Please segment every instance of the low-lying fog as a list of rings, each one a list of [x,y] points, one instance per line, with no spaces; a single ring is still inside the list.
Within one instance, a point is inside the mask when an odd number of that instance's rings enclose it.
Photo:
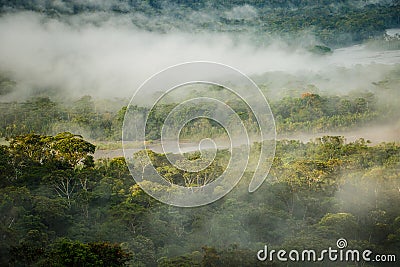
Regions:
[[[279,71],[299,75],[303,73],[328,73],[339,67],[350,68],[359,64],[393,64],[400,63],[400,50],[380,52],[367,50],[364,46],[359,46],[337,49],[331,55],[317,56],[300,47],[294,48],[276,39],[269,47],[256,47],[244,35],[239,43],[227,34],[205,33],[194,34],[175,32],[164,34],[139,30],[125,17],[114,17],[99,21],[83,19],[83,15],[70,16],[66,19],[54,19],[32,12],[20,12],[0,16],[0,35],[2,39],[0,47],[0,72],[5,73],[17,82],[18,88],[13,95],[1,96],[1,102],[17,98],[22,99],[33,90],[57,90],[67,96],[75,97],[86,94],[101,97],[130,97],[143,81],[155,73],[171,65],[194,60],[214,61],[230,65],[251,76],[271,71]],[[378,81],[385,76],[385,68],[363,76],[360,82],[367,83]],[[311,36],[304,36],[308,43],[319,43]],[[304,43],[305,39],[298,42]]]

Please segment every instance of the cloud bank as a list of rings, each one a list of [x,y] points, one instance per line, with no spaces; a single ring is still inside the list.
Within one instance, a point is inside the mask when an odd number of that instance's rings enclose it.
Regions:
[[[208,33],[194,34],[176,32],[167,34],[154,33],[138,29],[123,17],[117,17],[109,18],[99,24],[84,22],[81,16],[73,16],[67,21],[52,19],[30,12],[4,15],[0,19],[0,34],[2,41],[0,48],[0,70],[11,74],[12,78],[16,80],[22,89],[33,88],[62,88],[73,94],[77,93],[98,94],[105,96],[124,96],[129,95],[146,79],[153,74],[171,65],[194,60],[216,61],[233,66],[248,74],[259,73],[272,70],[296,71],[304,69],[311,56],[282,48],[283,43],[276,43],[266,49],[255,48],[246,38],[237,43],[229,35]]]
[[[272,71],[281,71],[295,74],[307,72],[315,73],[328,70],[333,66],[343,65],[348,67],[357,63],[358,57],[349,58],[343,50],[330,56],[320,57],[312,54],[301,48],[293,48],[278,39],[271,41],[268,46],[255,45],[249,36],[236,36],[220,33],[198,33],[194,34],[172,31],[166,34],[138,29],[132,21],[147,22],[146,17],[141,18],[139,14],[114,16],[107,13],[95,13],[57,18],[52,18],[33,12],[18,12],[6,14],[0,17],[0,34],[2,41],[0,48],[0,72],[6,73],[18,83],[18,89],[14,97],[24,95],[31,91],[49,90],[59,90],[72,97],[87,94],[104,97],[130,97],[137,88],[149,77],[159,71],[172,65],[190,61],[215,61],[235,67],[248,75],[257,75]],[[230,12],[248,16],[256,16],[255,10],[245,6]],[[297,43],[308,42],[313,43],[312,36],[306,36]],[[369,61],[378,59],[374,57]]]

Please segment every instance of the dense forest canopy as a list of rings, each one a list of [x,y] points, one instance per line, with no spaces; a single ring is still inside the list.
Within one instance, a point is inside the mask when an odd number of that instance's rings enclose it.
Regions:
[[[400,26],[400,6],[398,1],[394,0],[371,1],[361,0],[353,0],[333,1],[329,0],[313,1],[279,1],[261,1],[257,0],[241,1],[168,1],[163,0],[139,1],[91,1],[87,2],[75,1],[0,1],[1,9],[3,13],[21,10],[30,10],[47,14],[51,16],[68,18],[65,16],[97,12],[103,12],[122,15],[132,15],[131,22],[139,28],[147,30],[166,33],[176,30],[195,32],[209,31],[238,33],[255,35],[253,39],[261,44],[265,43],[268,34],[276,34],[284,37],[289,41],[294,33],[306,31],[311,31],[322,42],[327,45],[336,47],[359,42],[374,37],[381,36],[387,28],[395,28]]]
[[[178,1],[155,0],[114,0],[110,1],[44,0],[0,1],[0,266],[287,266],[288,262],[257,260],[257,252],[267,246],[271,251],[312,249],[320,251],[336,246],[338,240],[344,237],[350,249],[369,250],[393,260],[385,266],[397,266],[400,259],[400,124],[399,116],[400,50],[400,5],[399,0],[269,0]],[[277,136],[275,157],[266,181],[253,194],[248,191],[255,166],[248,166],[236,188],[217,201],[197,208],[183,208],[166,205],[148,195],[133,178],[129,168],[144,168],[150,162],[167,183],[199,190],[226,171],[233,150],[219,148],[211,164],[197,172],[186,171],[173,165],[170,159],[181,159],[170,151],[163,153],[141,148],[132,142],[126,151],[129,157],[122,157],[121,134],[126,114],[149,114],[145,134],[147,144],[157,146],[160,142],[162,127],[170,112],[187,98],[199,97],[202,87],[189,86],[165,96],[151,109],[151,103],[161,97],[163,92],[149,91],[139,105],[129,105],[129,100],[137,87],[151,75],[171,65],[192,60],[211,60],[234,66],[253,79],[267,99],[273,114]],[[217,122],[204,117],[189,121],[179,132],[180,141],[196,148],[201,139],[227,137],[227,131]],[[221,86],[212,86],[206,90],[206,97],[218,97],[235,112],[251,134],[260,130],[250,107]],[[290,266],[381,266],[376,262],[331,262],[326,259],[321,262],[290,262]],[[187,114],[207,114],[215,106],[206,103],[184,107]],[[200,150],[190,150],[182,155],[192,162],[204,163]],[[249,159],[258,158],[263,142],[252,142]],[[176,127],[182,126],[182,118],[176,114],[171,120]],[[149,181],[149,186],[159,190],[163,185]],[[371,132],[377,135],[369,141],[365,137]]]
[[[119,101],[95,99],[89,96],[84,96],[78,99],[67,102],[57,102],[47,97],[34,97],[24,102],[0,103],[3,117],[0,121],[0,137],[6,138],[25,133],[55,134],[61,131],[69,130],[79,133],[92,140],[103,141],[116,141],[121,140],[121,132],[123,120],[126,112],[137,112],[145,115],[151,107],[143,106],[130,106],[129,110]],[[397,116],[398,108],[395,102],[391,103],[381,96],[370,92],[353,92],[347,95],[323,95],[306,91],[301,94],[295,92],[286,96],[270,101],[271,108],[274,115],[278,134],[313,133],[326,133],[334,131],[347,131],[377,123],[382,124],[390,123]],[[159,140],[161,136],[161,126],[169,113],[180,102],[169,102],[156,105],[149,114],[146,130],[147,140]],[[183,139],[193,138],[204,133],[216,136],[221,135],[225,132],[210,120],[195,120],[185,126],[180,134]],[[249,108],[233,99],[227,98],[225,102],[230,105],[244,122],[248,125],[255,123],[254,116]],[[186,112],[207,112],[212,106],[205,105],[188,107]],[[176,124],[180,124],[180,117],[172,118]],[[394,88],[390,89],[386,88],[385,97],[389,91],[395,93]],[[318,91],[313,86],[311,90]]]
[[[296,141],[284,140],[278,142],[276,155],[269,179],[256,194],[249,195],[247,191],[248,172],[237,188],[226,197],[210,205],[194,209],[174,208],[156,201],[142,191],[134,182],[122,157],[94,162],[90,159],[95,147],[78,136],[66,132],[53,137],[30,134],[12,138],[9,146],[0,146],[1,185],[1,233],[3,237],[1,244],[1,263],[6,265],[9,260],[15,265],[61,266],[65,265],[116,266],[128,262],[134,266],[233,266],[264,266],[262,262],[257,262],[254,254],[264,242],[275,248],[297,249],[310,247],[323,249],[335,243],[337,238],[345,236],[353,247],[362,249],[373,248],[375,253],[398,255],[400,244],[399,205],[392,205],[400,201],[399,188],[400,147],[394,143],[387,143],[371,146],[363,139],[348,143],[341,136],[327,136],[306,144]],[[171,181],[178,184],[190,181],[195,184],[197,179],[192,179],[177,169],[169,167],[164,155],[152,153],[153,161]],[[210,170],[219,172],[217,162]],[[204,179],[208,173],[198,173]],[[227,154],[220,154],[221,160]]]

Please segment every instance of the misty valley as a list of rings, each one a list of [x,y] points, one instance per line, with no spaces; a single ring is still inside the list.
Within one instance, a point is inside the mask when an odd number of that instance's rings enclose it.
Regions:
[[[209,1],[123,0],[101,1],[35,1],[0,1],[0,266],[371,266],[398,266],[400,258],[400,5],[396,0],[289,1]],[[149,88],[135,103],[132,96],[152,77],[171,66],[190,61],[218,62],[236,68],[254,82],[267,101],[260,113],[231,87],[208,83],[181,84],[166,92]],[[263,249],[288,252],[308,250],[322,251],[339,247],[339,239],[346,242],[344,249],[363,251],[371,250],[371,260],[332,261],[327,256],[321,260],[260,260],[257,253]],[[174,198],[179,187],[200,192],[215,200],[196,206],[172,206],[148,193],[166,192]],[[221,194],[226,185],[222,182],[215,187],[209,187],[227,173],[242,176],[226,195]],[[266,166],[268,173],[264,182],[253,192],[249,188],[258,169]],[[229,107],[231,111],[224,122],[212,118],[219,110],[219,104]],[[164,135],[167,127],[178,130],[179,147]],[[236,119],[246,131],[246,138],[232,141],[233,136],[241,136]],[[145,124],[130,124],[127,120],[133,117],[145,118]],[[260,97],[244,85],[240,88],[255,100]],[[163,178],[162,183],[154,179],[149,165]],[[265,145],[271,152],[259,163]],[[219,100],[215,102],[189,101],[203,98]],[[272,127],[263,133],[260,121]],[[260,115],[270,118],[269,122],[259,120]]]

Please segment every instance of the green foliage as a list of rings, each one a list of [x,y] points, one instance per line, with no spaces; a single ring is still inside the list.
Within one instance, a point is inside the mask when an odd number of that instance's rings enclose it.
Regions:
[[[348,238],[355,238],[358,231],[358,227],[356,219],[352,214],[348,213],[338,213],[334,214],[328,213],[323,217],[319,223],[320,226],[325,227],[331,229],[337,233],[337,236],[345,236]]]
[[[119,245],[113,244],[106,242],[91,242],[86,244],[81,242],[62,239],[53,245],[52,249],[49,252],[48,264],[55,266],[124,266],[126,262],[130,260],[130,255],[123,250]]]
[[[0,76],[0,96],[8,94],[12,92],[15,88],[16,82],[5,76],[1,75]]]
[[[24,103],[8,103],[4,104],[3,120],[0,120],[0,136],[11,138],[28,133],[35,135],[46,135],[67,130],[81,133],[81,136],[95,140],[120,140],[123,121],[126,112],[139,116],[148,117],[146,128],[146,140],[159,140],[161,136],[161,127],[170,112],[178,103],[161,103],[155,106],[151,111],[146,107],[130,106],[129,110],[124,106],[118,110],[110,111],[94,107],[96,102],[89,96],[85,96],[75,102],[71,103],[56,103],[47,98],[35,98]],[[316,93],[318,88],[309,87],[298,89],[304,93],[276,99],[270,102],[278,133],[311,132],[315,133],[336,130],[347,130],[373,122],[384,119],[396,114],[396,107],[380,105],[378,97],[371,93],[355,93],[344,96],[324,96]],[[226,132],[220,124],[205,118],[198,118],[187,123],[180,132],[180,138],[184,139],[199,140],[206,137],[215,138],[226,136]],[[257,132],[257,126],[255,118],[250,109],[242,101],[236,101],[227,93],[226,102],[239,116],[247,129],[251,132]],[[210,110],[216,108],[212,104],[187,105],[181,112],[207,116]],[[179,112],[174,116],[170,118],[173,123],[172,127],[179,127],[183,122]],[[126,134],[126,140],[130,140],[133,136]],[[61,140],[67,136],[60,136]]]
[[[151,140],[160,139],[162,122],[177,103],[160,104],[151,113],[147,107],[124,107],[126,100],[100,100],[87,96],[62,102],[42,96],[19,102],[1,103],[0,137],[8,137],[9,145],[0,145],[0,266],[261,266],[278,264],[257,262],[255,255],[266,243],[274,248],[297,249],[324,249],[335,244],[338,237],[345,237],[352,248],[371,249],[379,253],[391,253],[400,258],[400,194],[400,148],[398,143],[383,143],[373,146],[364,138],[347,144],[343,136],[325,136],[308,143],[292,140],[278,141],[276,155],[269,177],[256,193],[251,194],[247,191],[251,173],[246,173],[242,180],[227,196],[212,204],[194,209],[183,209],[164,205],[149,196],[133,181],[124,158],[93,161],[95,146],[82,137],[98,140],[120,140],[122,124],[126,113],[149,114],[145,137]],[[245,35],[257,47],[270,45],[271,36],[279,35],[291,48],[300,46],[312,53],[323,55],[331,53],[331,48],[367,41],[367,46],[374,49],[399,49],[399,39],[382,34],[386,28],[399,27],[400,6],[397,2],[369,4],[364,1],[299,0],[197,1],[182,0],[171,3],[161,0],[129,1],[122,4],[101,5],[64,1],[61,9],[50,0],[40,6],[34,1],[2,1],[0,13],[18,9],[38,11],[51,17],[71,13],[77,14],[95,11],[132,14],[132,23],[139,29],[163,32],[180,30],[193,32],[212,31],[228,33],[239,39]],[[380,105],[378,96],[398,86],[398,70],[373,83],[377,93],[360,93],[344,96],[322,95],[315,86],[298,87],[283,91],[281,97],[270,102],[276,121],[278,133],[319,132],[347,129],[398,115],[397,103]],[[169,164],[165,155],[148,151],[151,162],[169,182],[184,186],[201,186],[210,182],[223,172],[230,152],[219,151],[215,162],[201,173],[187,173]],[[181,138],[219,137],[226,134],[219,124],[206,119],[190,121],[181,131]],[[226,101],[240,116],[247,128],[255,129],[254,118],[245,104],[226,96]],[[0,74],[0,96],[11,95],[19,85],[10,78]],[[226,15],[239,6],[252,9],[256,15],[242,18]],[[196,105],[185,108],[186,114],[206,114],[214,106]],[[144,150],[133,155],[143,169],[149,162]],[[191,18],[205,12],[210,22],[197,22]],[[197,153],[185,155],[189,161],[202,160]],[[178,116],[171,121],[181,126],[182,118]],[[308,33],[316,37],[316,42],[303,37]],[[220,93],[222,88],[214,87],[209,94]],[[252,157],[257,156],[254,147]]]
[[[332,50],[328,47],[320,45],[316,45],[314,46],[309,48],[308,50],[313,53],[320,55],[331,54],[332,52]]]
[[[5,12],[10,9],[34,10],[52,16],[56,14],[74,14],[88,12],[108,12],[126,14],[133,14],[138,13],[142,16],[134,16],[132,23],[137,27],[148,31],[165,33],[176,30],[194,32],[213,31],[236,34],[240,33],[248,35],[252,34],[255,43],[266,44],[268,35],[278,35],[290,41],[296,33],[300,36],[306,31],[312,32],[321,42],[331,46],[341,46],[367,40],[374,36],[382,35],[386,29],[399,27],[399,21],[398,16],[400,7],[397,1],[377,1],[371,2],[360,0],[344,0],[340,1],[324,0],[314,1],[310,0],[304,1],[293,0],[287,1],[276,0],[270,1],[250,0],[242,1],[213,1],[209,0],[191,1],[178,1],[170,2],[162,0],[138,1],[128,1],[122,5],[116,4],[106,6],[89,3],[67,2],[61,7],[55,4],[49,3],[41,5],[31,1],[3,1],[1,11]],[[241,16],[227,15],[236,8],[247,9],[247,15]],[[208,14],[209,21],[193,19],[192,13]],[[158,21],[160,16],[165,17],[162,23],[148,23],[152,21]],[[147,19],[141,19],[144,15]]]
[[[82,136],[76,135],[66,132],[51,136],[44,136],[36,134],[27,134],[14,137],[9,140],[10,146],[10,153],[13,157],[16,164],[20,166],[44,166],[50,168],[69,169],[73,169],[81,165],[84,167],[89,167],[93,166],[93,162],[91,154],[93,154],[95,150],[95,146],[88,142],[83,140]]]
[[[266,262],[257,262],[255,255],[266,244],[274,248],[297,249],[309,248],[324,249],[335,244],[337,238],[345,237],[351,247],[374,249],[375,252],[398,254],[399,242],[399,221],[400,207],[392,204],[399,202],[400,177],[398,172],[400,149],[397,143],[383,143],[373,146],[363,139],[348,143],[340,136],[325,136],[308,143],[291,140],[278,141],[276,155],[269,179],[255,194],[249,194],[247,190],[251,175],[247,172],[235,189],[222,199],[212,204],[194,209],[185,209],[166,206],[147,195],[131,178],[123,157],[88,164],[84,159],[93,152],[93,145],[74,135],[65,133],[54,136],[26,135],[10,140],[10,145],[1,147],[1,160],[6,171],[0,173],[0,236],[2,236],[0,264],[50,266],[202,266],[264,266]],[[150,160],[170,179],[185,179],[186,174],[169,167],[164,155],[149,151]],[[229,155],[223,153],[217,157],[215,165],[210,165],[211,172],[219,173],[221,159]],[[135,155],[139,159],[146,154],[143,150]],[[146,155],[142,165],[148,164]],[[197,155],[188,155],[193,161]]]
[[[373,95],[357,96],[353,98],[330,96],[322,96],[312,93],[303,93],[301,97],[285,97],[281,100],[271,104],[271,108],[275,117],[278,132],[290,133],[295,131],[312,132],[321,132],[342,129],[350,129],[356,126],[361,126],[378,118],[379,116],[376,110],[376,104]]]
[[[116,103],[107,104],[95,102],[90,96],[84,96],[76,101],[66,101],[61,103],[52,101],[49,97],[34,97],[24,102],[19,102],[1,103],[0,108],[2,115],[2,120],[0,120],[0,137],[4,137],[8,138],[29,133],[41,134],[45,135],[68,131],[72,131],[77,132],[93,139],[100,139],[105,140],[109,139],[116,140],[120,140],[121,136],[120,131],[122,125],[124,113],[124,107],[119,111],[112,108],[103,109],[96,106],[102,104],[106,106],[112,106]],[[118,106],[123,106],[119,102]]]
[[[7,146],[0,146],[0,171],[1,175],[0,186],[4,187],[10,184],[9,181],[11,180],[14,173],[14,169],[12,167],[12,161]]]

